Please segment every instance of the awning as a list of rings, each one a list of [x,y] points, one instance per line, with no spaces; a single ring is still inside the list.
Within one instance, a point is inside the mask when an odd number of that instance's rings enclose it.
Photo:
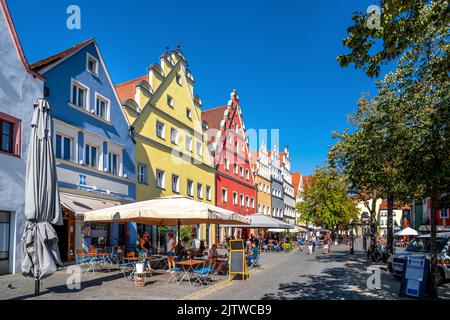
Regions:
[[[121,206],[89,211],[84,216],[84,221],[97,222],[123,222],[127,221],[153,225],[173,226],[174,225],[187,225],[207,223],[210,224],[217,224],[230,223],[242,225],[247,225],[251,222],[246,217],[225,209],[182,196],[169,196],[155,199],[126,204]]]
[[[75,213],[75,217],[83,217],[86,212],[88,212],[105,208],[121,205],[119,201],[108,200],[78,195],[65,193],[60,193],[60,201],[63,207]]]
[[[270,216],[259,213],[255,213],[257,214],[251,214],[245,217],[250,218],[251,224],[247,227],[252,228],[271,228],[288,229],[292,229],[295,227],[291,225],[280,220],[274,218]],[[221,227],[237,227],[239,226],[233,225],[221,225]]]

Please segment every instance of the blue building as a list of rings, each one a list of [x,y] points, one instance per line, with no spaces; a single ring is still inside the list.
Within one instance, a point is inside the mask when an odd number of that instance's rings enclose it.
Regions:
[[[75,249],[97,246],[132,245],[136,244],[136,225],[132,223],[92,224],[83,222],[83,214],[88,211],[135,201],[136,194],[134,156],[134,144],[130,136],[130,126],[125,116],[111,79],[95,40],[89,39],[66,50],[32,64],[31,68],[45,77],[44,96],[50,102],[54,124],[54,149],[57,160],[57,171],[65,224],[57,230],[60,240],[61,258],[68,260],[74,259]]]

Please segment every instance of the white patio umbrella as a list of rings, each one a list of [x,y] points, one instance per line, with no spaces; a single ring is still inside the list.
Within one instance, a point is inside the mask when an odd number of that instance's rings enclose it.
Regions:
[[[97,222],[123,222],[127,221],[139,223],[164,226],[185,225],[208,223],[209,224],[216,224],[231,223],[241,225],[248,225],[251,221],[243,216],[228,210],[182,196],[170,196],[112,207],[88,212],[84,213],[84,221]]]
[[[34,105],[34,111],[31,126],[31,135],[28,149],[25,186],[25,215],[27,220],[22,240],[22,259],[21,264],[23,276],[35,277],[35,295],[39,294],[40,280],[51,275],[62,265],[59,253],[57,235],[52,225],[63,225],[63,220],[61,212],[55,162],[52,143],[50,108],[48,102],[39,98]]]
[[[250,221],[250,225],[249,225],[245,227],[254,228],[271,228],[284,229],[294,229],[294,226],[293,226],[282,221],[260,213],[256,213],[258,214],[251,214],[246,217],[251,220]],[[222,225],[222,227],[236,227],[236,225]]]
[[[415,229],[408,227],[394,234],[396,236],[417,236],[418,234],[418,233]]]

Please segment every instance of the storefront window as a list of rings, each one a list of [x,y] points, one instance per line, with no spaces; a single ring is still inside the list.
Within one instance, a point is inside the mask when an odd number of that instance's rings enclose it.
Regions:
[[[110,227],[109,224],[100,224],[96,223],[91,225],[91,245],[94,247],[101,247],[108,246],[110,242],[109,239],[109,231]]]

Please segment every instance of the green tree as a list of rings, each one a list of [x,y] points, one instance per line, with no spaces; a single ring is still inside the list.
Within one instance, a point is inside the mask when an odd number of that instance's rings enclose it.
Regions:
[[[304,195],[304,201],[296,204],[296,210],[300,213],[299,222],[304,222],[332,229],[346,230],[351,219],[356,219],[358,215],[358,211],[355,200],[349,196],[349,191],[347,182],[344,176],[338,175],[336,170],[328,167],[323,167],[315,170],[312,176]]]
[[[353,15],[354,25],[348,29],[349,35],[342,43],[352,51],[337,58],[341,66],[346,67],[352,64],[359,69],[363,69],[369,77],[377,77],[380,73],[381,66],[394,60],[398,60],[395,71],[385,76],[379,86],[380,94],[391,99],[383,112],[385,118],[398,117],[395,134],[392,141],[398,151],[393,168],[397,178],[402,177],[407,181],[411,196],[422,194],[431,198],[431,264],[432,296],[437,297],[438,293],[436,282],[437,263],[436,250],[436,210],[440,205],[441,195],[449,191],[450,168],[449,101],[449,69],[450,64],[449,53],[449,6],[447,0],[384,0],[382,3],[381,28],[375,29],[366,27],[370,15],[358,14]]]

